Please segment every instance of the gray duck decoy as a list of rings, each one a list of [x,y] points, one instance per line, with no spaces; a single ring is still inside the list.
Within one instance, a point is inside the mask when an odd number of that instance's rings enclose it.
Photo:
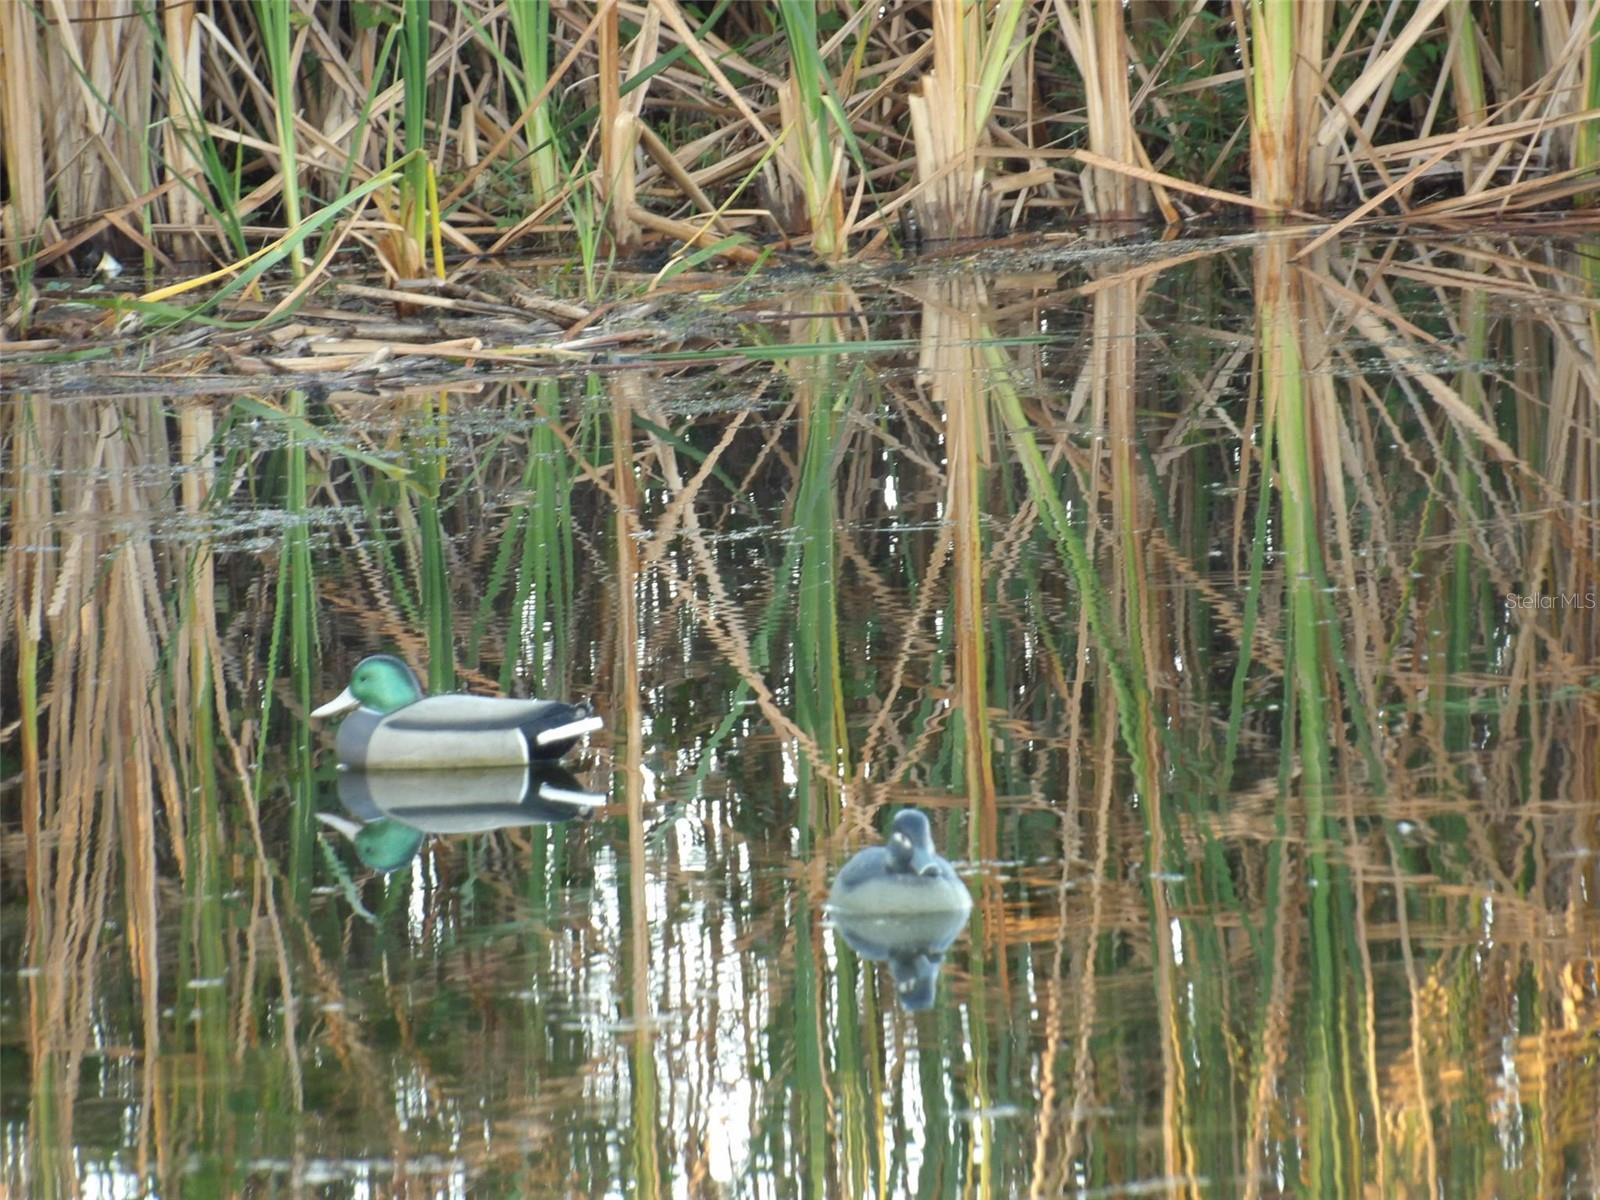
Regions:
[[[838,873],[830,891],[828,907],[837,913],[875,915],[968,912],[972,896],[951,865],[933,847],[928,820],[920,810],[906,809],[895,815],[886,845],[867,848],[856,854]]]
[[[900,1006],[911,1012],[925,1011],[934,1005],[944,955],[969,920],[970,912],[966,907],[939,911],[893,914],[869,914],[834,911],[829,915],[834,928],[859,957],[869,962],[888,962]]]

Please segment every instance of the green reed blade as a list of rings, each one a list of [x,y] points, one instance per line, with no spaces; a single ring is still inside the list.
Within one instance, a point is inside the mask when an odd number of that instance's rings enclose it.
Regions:
[[[1064,564],[1076,582],[1098,647],[1106,658],[1107,668],[1118,698],[1117,712],[1121,736],[1134,764],[1137,784],[1142,795],[1152,795],[1150,766],[1137,725],[1138,713],[1147,709],[1142,699],[1148,690],[1123,637],[1110,621],[1104,587],[1090,559],[1082,536],[1072,524],[1014,387],[1009,381],[1009,366],[999,346],[984,342],[990,368],[993,399],[1021,462],[1031,497],[1039,509]]]
[[[290,665],[295,699],[299,707],[291,738],[291,789],[295,799],[291,841],[290,878],[298,895],[309,886],[312,864],[308,850],[315,838],[314,813],[314,785],[311,766],[312,733],[308,716],[313,707],[312,678],[317,655],[315,579],[310,552],[308,517],[307,446],[298,436],[292,436],[286,451],[285,507],[291,518],[285,537],[285,553],[289,563],[290,627]],[[305,416],[305,394],[294,390],[287,397],[287,415],[292,418]]]
[[[301,213],[295,119],[297,103],[290,0],[256,0],[256,10],[261,39],[267,56],[272,89],[283,202],[286,228],[292,232],[301,226]],[[296,278],[302,277],[304,270],[299,254],[291,254],[290,268]]]
[[[523,67],[521,75],[511,74],[509,81],[520,105],[525,108],[545,87],[549,77],[549,51],[551,44],[551,0],[507,0],[506,13],[515,35]],[[551,98],[546,98],[537,107],[527,125],[527,139],[531,149],[529,159],[532,205],[537,206],[556,196],[564,188],[566,174],[556,137]]]

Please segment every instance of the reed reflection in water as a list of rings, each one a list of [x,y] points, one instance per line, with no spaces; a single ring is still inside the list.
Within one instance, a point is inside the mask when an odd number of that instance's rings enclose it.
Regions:
[[[1324,1194],[1540,1196],[1594,1191],[1600,1079],[1597,878],[1597,256],[1503,242],[1297,241],[1272,235],[1249,246],[1070,255],[795,291],[733,328],[725,356],[377,399],[353,391],[185,401],[18,396],[5,407],[3,982],[0,988],[5,1185],[18,1196],[295,1192],[507,1195]],[[330,741],[306,714],[379,649],[405,656],[431,687],[593,699],[608,727],[566,765],[585,819],[479,818],[470,786],[414,793],[404,855],[366,859],[317,815],[342,812]],[[831,874],[906,805],[922,808],[975,898],[971,924],[938,947],[930,1004],[902,1005],[894,955],[824,920]]]

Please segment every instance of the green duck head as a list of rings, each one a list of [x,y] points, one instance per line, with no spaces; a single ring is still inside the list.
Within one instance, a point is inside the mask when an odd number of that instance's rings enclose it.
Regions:
[[[362,660],[355,669],[349,686],[337,697],[313,711],[310,715],[315,718],[334,716],[359,706],[383,713],[392,712],[423,698],[423,689],[416,675],[406,663],[393,655],[375,655]]]
[[[382,819],[364,824],[339,815],[319,812],[316,816],[322,823],[344,835],[354,846],[357,857],[365,866],[383,873],[391,873],[409,864],[419,851],[425,838],[424,832],[394,819]]]

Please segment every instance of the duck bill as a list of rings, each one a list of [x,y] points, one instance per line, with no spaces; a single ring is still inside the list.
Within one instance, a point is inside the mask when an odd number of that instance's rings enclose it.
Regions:
[[[364,827],[362,823],[331,813],[318,812],[314,814],[318,821],[342,834],[353,841],[355,837]]]
[[[358,707],[359,702],[348,687],[332,700],[313,710],[310,715],[314,720],[337,715]]]

